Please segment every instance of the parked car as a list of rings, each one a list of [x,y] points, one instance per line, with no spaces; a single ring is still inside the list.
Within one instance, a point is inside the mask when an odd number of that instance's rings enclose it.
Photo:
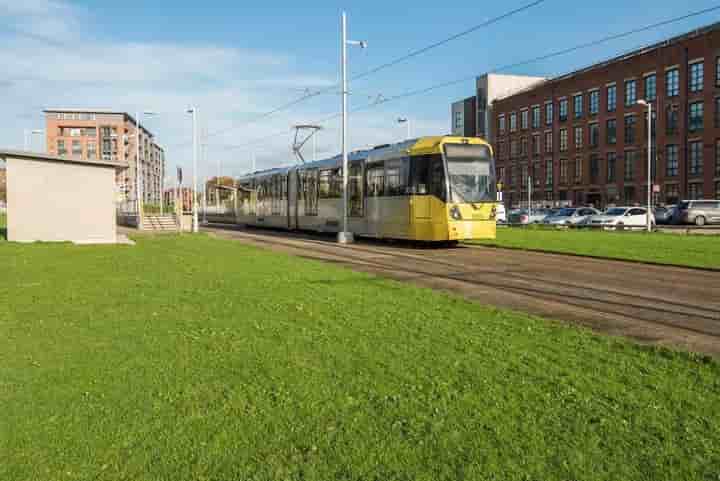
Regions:
[[[506,210],[504,204],[500,203],[499,202],[496,206],[496,223],[500,224],[504,224],[507,223],[507,217]]]
[[[588,217],[601,214],[599,213],[601,212],[593,208],[585,207],[579,208],[564,208],[549,216],[544,219],[543,223],[549,225],[565,226],[582,224]]]
[[[628,227],[632,228],[643,227],[647,226],[647,209],[640,207],[614,207],[601,214],[590,217],[586,224],[597,227],[617,228],[618,227]],[[655,217],[651,214],[651,224],[655,225]]]
[[[528,213],[527,209],[521,209],[510,213],[508,217],[508,222],[511,224],[521,224],[525,225],[530,224],[541,224],[545,217],[551,214],[550,209],[542,208],[534,209],[529,213]]]
[[[720,201],[716,200],[687,200],[679,203],[678,205],[675,219],[681,224],[694,224],[698,226],[702,226],[708,224],[720,223]]]
[[[669,206],[658,206],[654,208],[653,213],[655,217],[657,225],[662,225],[669,224],[673,223],[673,218],[675,217],[676,205],[671,205]]]

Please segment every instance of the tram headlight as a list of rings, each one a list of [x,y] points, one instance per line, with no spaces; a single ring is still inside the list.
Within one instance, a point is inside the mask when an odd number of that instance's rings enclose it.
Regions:
[[[452,206],[450,210],[450,214],[453,219],[456,220],[462,220],[462,216],[458,207],[456,206]]]

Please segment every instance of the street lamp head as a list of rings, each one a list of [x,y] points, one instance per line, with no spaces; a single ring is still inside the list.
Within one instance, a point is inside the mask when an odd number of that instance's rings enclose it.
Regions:
[[[32,134],[43,134],[44,132],[43,130],[37,129],[36,130],[32,130],[31,133]]]
[[[158,115],[158,113],[154,111],[143,111],[143,115],[153,116],[154,115]]]
[[[399,117],[397,120],[398,123],[404,123],[408,122],[408,118],[406,117]]]
[[[368,42],[366,41],[360,41],[359,44],[362,50],[363,49],[367,49],[368,47]]]
[[[644,106],[648,106],[649,104],[646,100],[642,99],[640,99],[636,101],[636,104]]]
[[[195,113],[193,112],[195,111],[194,107],[189,107],[186,112],[189,114]]]

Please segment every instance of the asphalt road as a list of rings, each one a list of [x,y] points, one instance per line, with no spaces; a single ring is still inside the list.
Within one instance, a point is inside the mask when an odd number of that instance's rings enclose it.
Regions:
[[[348,246],[337,245],[332,237],[235,227],[210,226],[203,229],[218,236],[300,256],[344,265],[354,269],[434,288],[447,290],[490,305],[513,309],[549,318],[580,324],[605,333],[630,337],[645,343],[672,345],[699,352],[720,356],[720,272],[715,272],[568,256],[473,246],[440,249],[421,248],[403,243],[392,243],[363,240]]]

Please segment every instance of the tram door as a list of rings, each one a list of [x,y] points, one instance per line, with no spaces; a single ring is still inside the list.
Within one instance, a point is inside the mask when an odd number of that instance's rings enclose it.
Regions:
[[[289,229],[298,229],[298,170],[291,170],[286,177],[287,187],[286,185],[287,199],[287,224]]]
[[[350,217],[364,217],[365,213],[364,180],[363,161],[354,161],[349,164],[348,177],[348,212]]]

